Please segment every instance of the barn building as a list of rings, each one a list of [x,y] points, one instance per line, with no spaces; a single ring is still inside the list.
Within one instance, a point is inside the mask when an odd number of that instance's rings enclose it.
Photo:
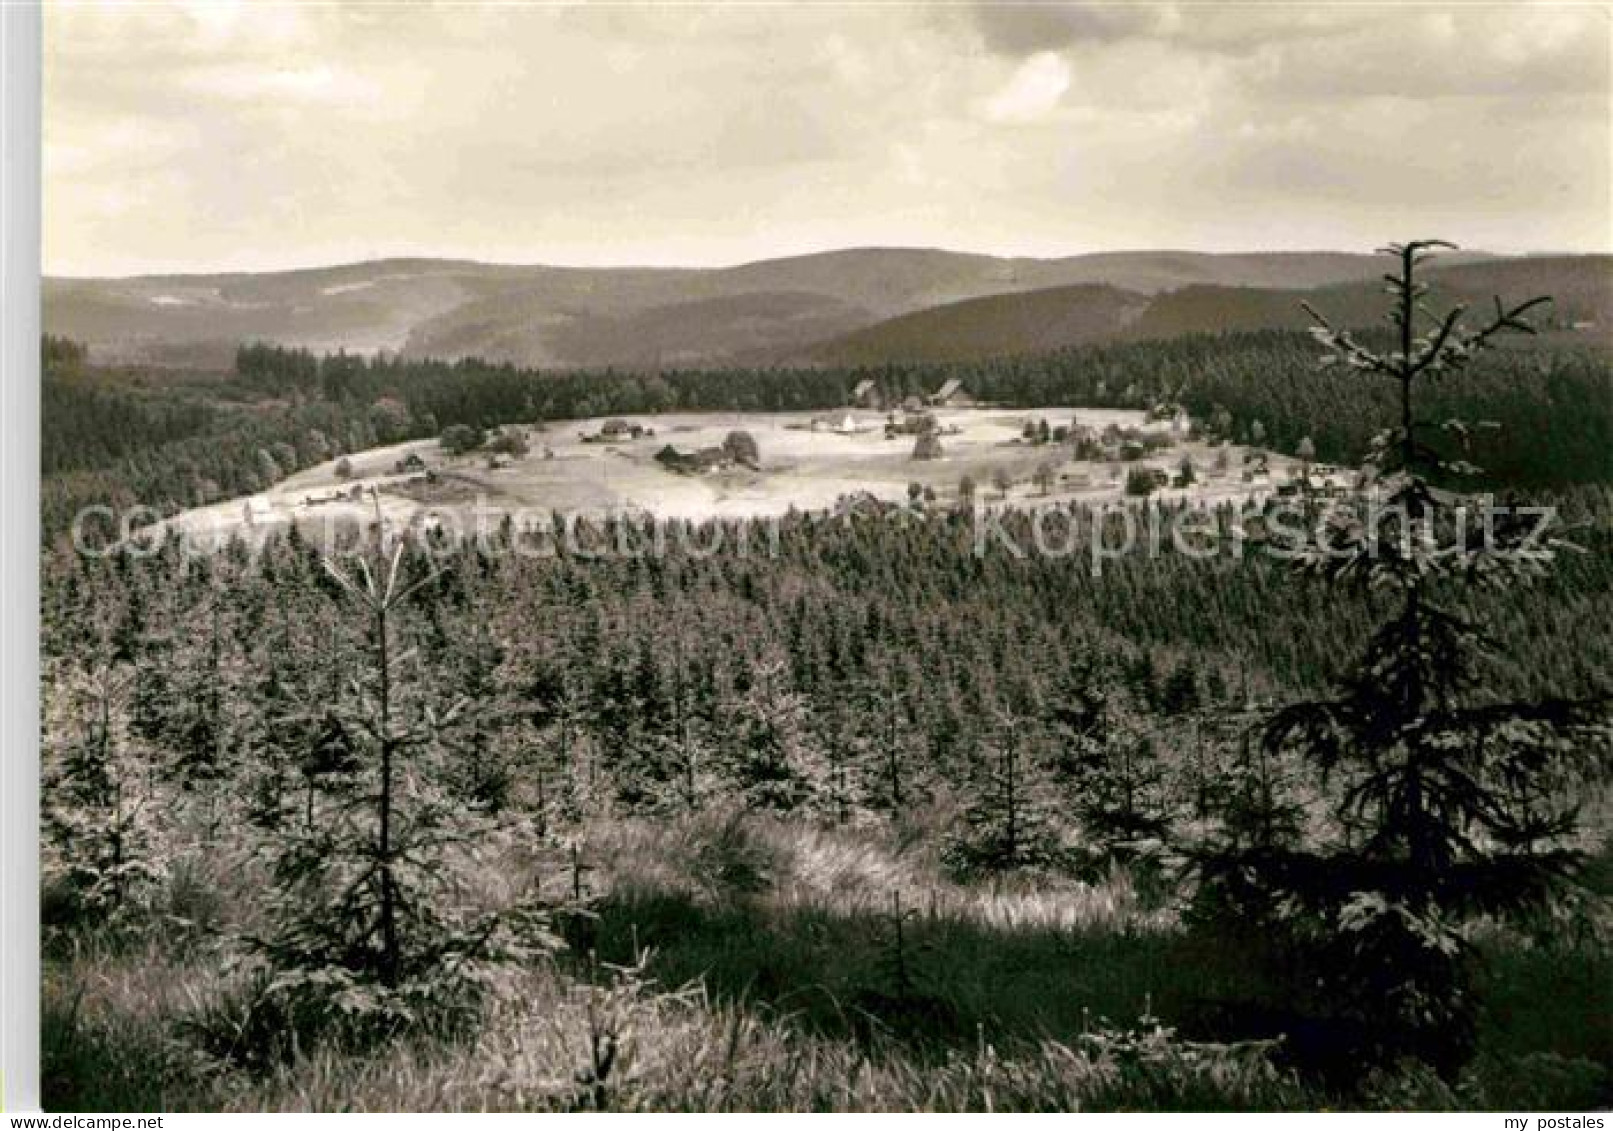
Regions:
[[[937,391],[927,399],[932,406],[953,408],[970,407],[976,403],[973,397],[968,393],[960,378],[949,378]]]

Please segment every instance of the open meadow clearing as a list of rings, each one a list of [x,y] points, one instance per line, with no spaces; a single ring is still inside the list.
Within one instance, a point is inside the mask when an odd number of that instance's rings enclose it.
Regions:
[[[521,526],[548,520],[554,513],[652,515],[665,519],[764,518],[795,511],[823,511],[850,497],[900,502],[917,486],[927,497],[954,503],[969,480],[979,503],[1031,507],[1073,502],[1100,503],[1124,498],[1128,471],[1153,468],[1174,481],[1185,459],[1192,461],[1197,481],[1190,486],[1161,486],[1158,498],[1212,504],[1264,495],[1299,466],[1291,457],[1268,454],[1268,474],[1243,477],[1249,449],[1233,445],[1210,446],[1168,421],[1150,421],[1142,410],[1049,407],[934,409],[940,455],[916,459],[917,434],[886,428],[903,415],[871,410],[839,410],[833,413],[684,413],[576,420],[523,429],[531,449],[521,455],[449,454],[436,438],[392,445],[330,460],[296,473],[257,496],[233,499],[182,513],[164,524],[188,536],[214,538],[279,528],[294,520],[306,527],[373,520],[377,503],[391,526],[443,525],[462,531],[489,527],[508,514]],[[1149,451],[1125,459],[1111,444],[1110,458],[1079,458],[1073,442],[1027,440],[1025,432],[1042,423],[1099,438],[1107,428],[1153,438]],[[753,437],[760,457],[753,467],[729,463],[706,470],[673,470],[656,458],[669,447],[683,454],[716,450],[736,431]],[[624,429],[618,436],[604,433],[613,422]]]

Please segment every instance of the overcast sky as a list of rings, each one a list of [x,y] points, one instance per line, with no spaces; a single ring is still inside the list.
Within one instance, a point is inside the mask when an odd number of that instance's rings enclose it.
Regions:
[[[1141,5],[673,6],[151,3],[48,6],[45,25],[45,256],[50,274],[288,267],[403,254],[574,264],[717,264],[848,245],[921,245],[1037,256],[1134,247],[1369,249],[1391,239],[1433,235],[1492,250],[1610,250],[1610,5]]]

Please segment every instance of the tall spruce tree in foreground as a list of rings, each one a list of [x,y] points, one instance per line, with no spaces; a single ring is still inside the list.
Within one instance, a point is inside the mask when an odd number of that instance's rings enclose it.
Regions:
[[[1380,352],[1320,318],[1313,334],[1350,381],[1392,381],[1399,389],[1399,419],[1372,442],[1366,495],[1325,515],[1297,555],[1305,568],[1332,582],[1393,592],[1399,609],[1376,631],[1336,699],[1289,704],[1268,718],[1262,737],[1268,751],[1309,761],[1327,783],[1327,835],[1311,846],[1230,839],[1208,858],[1206,894],[1246,913],[1254,907],[1294,968],[1307,972],[1295,995],[1321,991],[1311,1005],[1350,1025],[1356,1055],[1384,1061],[1413,1056],[1452,1076],[1471,1055],[1475,1038],[1474,952],[1465,927],[1481,914],[1517,923],[1560,906],[1577,862],[1575,789],[1604,765],[1608,726],[1605,701],[1497,702],[1481,686],[1481,662],[1499,647],[1468,618],[1459,601],[1466,587],[1515,584],[1545,572],[1562,543],[1532,538],[1528,526],[1481,522],[1480,501],[1443,486],[1477,471],[1436,436],[1464,437],[1464,422],[1433,423],[1418,415],[1418,392],[1434,381],[1459,381],[1469,361],[1505,332],[1534,332],[1523,316],[1546,299],[1496,309],[1477,329],[1469,329],[1461,306],[1441,314],[1428,309],[1418,271],[1441,241],[1419,241],[1387,248],[1398,268],[1387,277],[1394,345]]]
[[[462,696],[443,708],[435,688],[453,680],[424,668],[407,613],[430,590],[436,573],[410,579],[403,544],[325,564],[346,605],[359,619],[350,681],[333,702],[322,707],[324,724],[340,730],[342,756],[310,780],[305,821],[273,821],[267,836],[273,883],[265,908],[268,930],[251,940],[264,965],[254,1023],[241,1047],[253,1055],[283,1050],[283,1041],[322,1032],[343,1040],[370,1040],[411,1027],[462,1023],[516,966],[557,945],[539,908],[519,897],[510,906],[489,906],[474,893],[476,855],[501,831],[488,814],[490,806],[472,804],[463,790],[463,750],[481,705]]]

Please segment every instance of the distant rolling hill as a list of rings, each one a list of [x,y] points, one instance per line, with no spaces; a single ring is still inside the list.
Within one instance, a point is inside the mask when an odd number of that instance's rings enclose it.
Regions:
[[[451,260],[382,260],[335,267],[272,273],[133,277],[125,279],[45,279],[43,302],[44,329],[86,342],[97,360],[145,361],[157,364],[228,363],[238,342],[259,339],[322,350],[403,351],[418,327],[455,310],[472,309],[510,294],[525,296],[523,308],[535,315],[572,303],[603,310],[655,301],[674,289],[677,272],[627,270],[598,272],[542,267],[512,267]],[[486,319],[485,336],[492,339],[504,328],[497,319]],[[485,339],[465,333],[466,354],[476,352]]]
[[[1244,329],[1302,329],[1311,324],[1300,302],[1307,302],[1337,326],[1364,326],[1381,323],[1386,311],[1383,287],[1363,281],[1301,292],[1250,287],[1187,287],[1157,296],[1131,327],[1132,337],[1167,337]],[[1538,316],[1542,324],[1596,323],[1605,330],[1613,317],[1613,258],[1606,255],[1575,255],[1571,257],[1546,257],[1436,267],[1428,272],[1429,302],[1441,308],[1457,303],[1488,311],[1496,295],[1516,303],[1543,294],[1552,296],[1552,306]]]
[[[411,334],[406,352],[416,355],[445,357],[476,356],[490,360],[558,367],[678,368],[771,354],[805,346],[869,322],[869,311],[831,296],[806,292],[760,292],[751,294],[698,298],[627,309],[600,309],[581,304],[545,307],[543,315],[501,316],[497,308],[511,305],[507,298],[476,304],[424,322]]]
[[[1382,323],[1386,309],[1382,285],[1376,282],[1349,282],[1307,289],[1193,284],[1147,296],[1107,287],[1063,287],[971,300],[900,316],[784,356],[781,360],[810,364],[872,364],[885,361],[962,361],[1009,354],[1028,354],[1096,341],[1179,337],[1188,334],[1274,329],[1303,329],[1312,323],[1302,304],[1307,302],[1339,327],[1363,327]],[[1516,303],[1541,294],[1552,296],[1552,305],[1536,315],[1537,323],[1547,328],[1590,324],[1604,339],[1613,323],[1613,256],[1573,256],[1453,263],[1429,271],[1430,302],[1442,308],[1461,302],[1479,313],[1489,310],[1496,295]]]
[[[940,362],[1049,351],[1071,345],[1114,339],[1150,307],[1150,297],[1106,285],[1086,284],[965,300],[900,316],[817,345],[793,359],[804,363],[873,364],[891,360]]]
[[[816,342],[841,340],[893,318],[989,296],[1087,287],[1064,296],[1073,305],[1094,300],[1097,312],[1065,311],[1044,338],[1097,336],[1104,318],[1132,319],[1134,300],[1119,300],[1112,290],[1150,297],[1190,287],[1306,288],[1373,279],[1383,267],[1378,257],[1327,252],[1224,254],[1165,251],[1104,253],[1052,259],[1005,258],[928,249],[859,248],[776,259],[717,269],[599,268],[502,265],[455,260],[393,259],[298,271],[45,280],[45,330],[84,341],[98,360],[190,366],[227,366],[237,342],[260,339],[321,350],[394,350],[415,355],[478,356],[548,367],[694,365],[802,355]],[[1001,337],[1017,318],[1009,305],[962,311],[978,321],[985,340]],[[1050,317],[1058,304],[1038,299],[1028,309]],[[911,330],[896,328],[893,340],[917,349]],[[975,351],[962,335],[956,348]]]
[[[1193,286],[1158,295],[1129,329],[1130,337],[1161,338],[1193,333],[1275,328],[1304,328],[1311,323],[1300,302],[1308,302],[1337,326],[1359,327],[1381,323],[1387,310],[1382,286],[1373,283],[1351,283],[1305,291]],[[1593,322],[1604,332],[1613,324],[1613,256],[1575,256],[1538,258],[1440,266],[1428,272],[1429,303],[1441,308],[1461,302],[1478,313],[1490,309],[1497,294],[1513,304],[1540,295],[1550,295],[1554,302],[1536,318],[1543,326]]]

